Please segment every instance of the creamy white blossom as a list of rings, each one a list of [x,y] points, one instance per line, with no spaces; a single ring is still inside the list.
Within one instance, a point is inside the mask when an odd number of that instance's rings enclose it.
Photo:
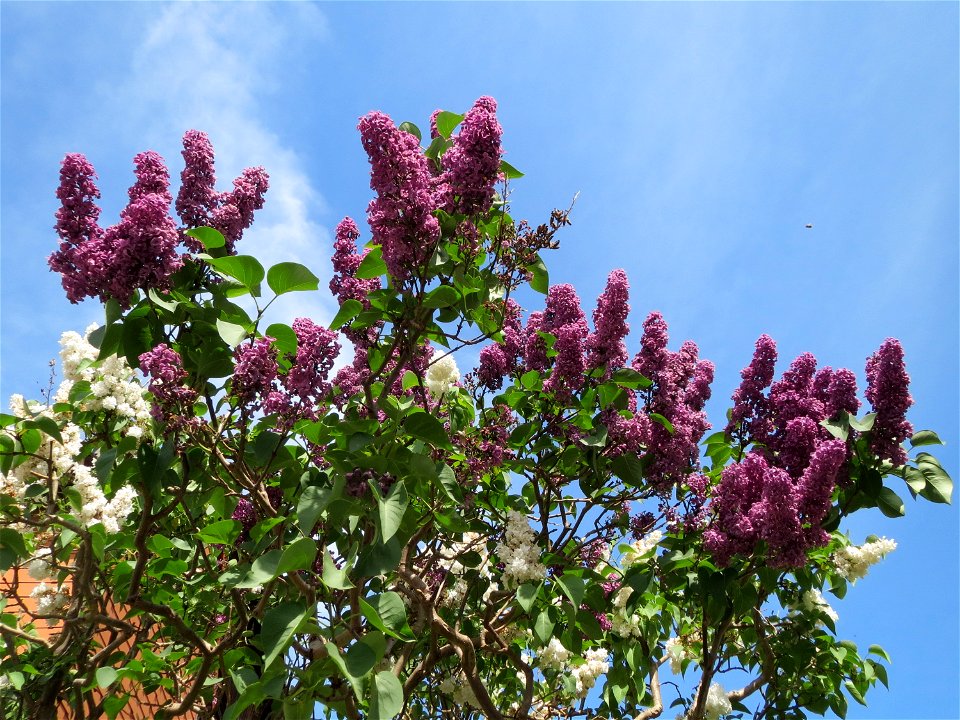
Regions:
[[[40,548],[37,552],[26,566],[28,575],[33,579],[39,581],[43,581],[51,576],[50,551],[48,548]]]
[[[33,590],[29,596],[36,601],[36,611],[38,615],[50,615],[59,613],[65,608],[69,601],[68,596],[64,593],[60,587],[54,588],[41,581]],[[47,620],[49,624],[53,624],[57,621],[51,618]]]
[[[598,677],[609,671],[608,650],[601,648],[589,649],[585,654],[583,663],[572,667],[570,671],[576,682],[576,695],[583,698],[595,684]]]
[[[623,552],[621,559],[621,564],[624,569],[628,568],[639,562],[646,560],[663,538],[662,531],[655,530],[626,547]]]
[[[427,387],[435,397],[441,397],[454,387],[460,378],[460,372],[452,354],[447,354],[431,364],[426,371],[425,382]]]
[[[833,554],[832,560],[839,574],[847,580],[853,582],[865,576],[872,565],[876,564],[886,555],[896,549],[897,545],[896,541],[882,537],[859,546],[852,545],[841,548]]]
[[[546,576],[546,568],[540,561],[540,552],[535,543],[535,534],[529,526],[526,516],[512,509],[508,514],[504,540],[496,546],[496,554],[504,565],[503,577],[507,584],[520,584],[524,582],[539,580]]]
[[[707,696],[705,706],[705,715],[708,720],[718,720],[721,716],[732,712],[732,705],[724,689],[720,684],[715,682],[711,684]]]
[[[817,613],[830,618],[835,623],[838,619],[838,615],[835,611],[823,597],[820,591],[815,589],[810,589],[803,593],[801,600],[803,608],[808,611]]]
[[[570,651],[565,648],[557,638],[551,638],[550,642],[538,652],[538,661],[540,666],[547,669],[560,670],[567,662],[570,656]]]

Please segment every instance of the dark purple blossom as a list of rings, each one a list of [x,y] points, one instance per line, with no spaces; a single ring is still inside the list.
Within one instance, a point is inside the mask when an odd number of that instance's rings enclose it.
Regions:
[[[465,115],[460,131],[453,139],[453,144],[442,156],[446,186],[449,193],[448,210],[468,215],[483,214],[490,209],[494,193],[494,186],[500,174],[502,129],[496,118],[496,103],[493,98],[481,97]]]
[[[772,383],[777,356],[776,345],[772,338],[764,334],[757,340],[753,357],[751,363],[741,372],[742,382],[732,397],[734,404],[726,431],[729,435],[738,434],[744,443],[754,441],[763,443],[772,431],[767,400],[764,391]]]
[[[300,406],[308,415],[312,414],[313,408],[322,402],[331,387],[328,377],[340,349],[335,332],[322,327],[307,318],[296,318],[292,326],[297,338],[297,351],[291,368],[283,379],[283,385],[290,395],[299,398]]]
[[[829,419],[836,417],[843,411],[855,416],[861,404],[857,396],[857,384],[855,375],[850,369],[842,368],[832,373],[825,403],[824,416]]]
[[[148,388],[155,398],[150,412],[156,420],[163,425],[165,432],[170,432],[195,423],[193,405],[198,396],[196,391],[183,385],[187,377],[180,355],[165,344],[159,344],[151,350],[139,356],[139,367],[150,380]]]
[[[217,197],[219,205],[211,214],[210,225],[221,232],[225,239],[225,246],[229,254],[235,253],[235,245],[242,237],[243,232],[252,225],[255,211],[261,209],[264,204],[264,196],[269,186],[269,176],[262,167],[245,168],[239,177],[233,181],[234,188],[231,192],[220,193]]]
[[[97,176],[92,165],[81,153],[70,153],[62,161],[60,173],[60,184],[56,194],[62,205],[56,214],[56,231],[61,240],[59,249],[47,259],[50,269],[61,274],[63,287],[71,303],[77,303],[86,297],[99,296],[106,286],[110,256],[102,241],[103,231],[98,224],[100,209],[95,201],[102,196],[94,181]]]
[[[594,331],[588,337],[586,343],[587,354],[586,365],[587,369],[605,368],[608,374],[626,363],[628,356],[624,340],[629,333],[629,326],[626,321],[630,308],[628,303],[629,285],[626,274],[622,269],[616,269],[609,274],[605,290],[599,297],[593,315]]]
[[[380,244],[383,259],[391,276],[402,282],[429,259],[440,236],[439,223],[432,213],[438,207],[428,162],[424,156],[415,137],[398,129],[387,115],[380,112],[372,112],[362,118],[358,126],[362,143],[371,163],[371,187],[378,195],[368,206],[368,219],[375,243]]]
[[[232,393],[242,405],[252,404],[260,397],[264,397],[271,391],[278,372],[277,353],[272,344],[273,338],[264,337],[239,345],[234,352],[235,366],[231,388]]]
[[[887,338],[876,352],[868,358],[866,366],[867,385],[866,396],[876,414],[875,422],[870,433],[870,447],[878,457],[889,460],[895,465],[906,464],[907,456],[901,444],[913,433],[913,426],[904,416],[913,402],[909,389],[909,377],[905,369],[903,349],[899,341],[893,338]]]

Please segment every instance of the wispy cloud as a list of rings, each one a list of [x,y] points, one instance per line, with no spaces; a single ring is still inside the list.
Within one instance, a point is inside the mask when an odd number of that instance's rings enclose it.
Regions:
[[[284,3],[282,16],[271,5],[254,3],[198,4],[178,3],[166,6],[145,31],[144,40],[131,59],[128,77],[117,87],[102,91],[124,116],[122,125],[135,130],[142,145],[145,138],[166,151],[173,175],[179,171],[178,140],[186,128],[202,129],[210,135],[216,152],[218,184],[224,190],[245,166],[263,165],[271,177],[266,205],[257,215],[253,228],[245,234],[240,252],[257,256],[266,266],[283,261],[299,261],[319,274],[329,254],[330,234],[314,220],[324,208],[324,200],[310,182],[302,156],[269,129],[269,99],[297,42],[321,42],[327,34],[327,21],[313,4]],[[283,297],[271,308],[271,319],[288,322],[297,316],[309,316],[321,322],[332,316],[333,304],[324,292],[310,295],[294,294]]]

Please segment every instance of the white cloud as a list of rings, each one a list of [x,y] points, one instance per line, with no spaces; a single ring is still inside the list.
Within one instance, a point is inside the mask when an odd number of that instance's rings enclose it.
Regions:
[[[323,277],[331,249],[330,232],[313,220],[325,203],[305,172],[303,159],[268,127],[270,95],[299,41],[320,42],[327,34],[326,19],[313,4],[286,3],[279,14],[272,5],[256,3],[172,4],[166,5],[144,34],[144,40],[132,57],[128,79],[107,91],[105,100],[123,113],[121,125],[137,135],[135,143],[163,149],[175,181],[181,168],[179,140],[185,130],[195,128],[208,132],[216,152],[218,188],[225,191],[244,167],[264,165],[271,178],[264,208],[258,212],[253,227],[245,234],[238,252],[255,255],[267,267],[281,261],[301,262]],[[282,297],[271,309],[270,320],[288,322],[298,316],[309,316],[321,323],[333,316],[334,303],[321,283],[321,293],[296,293]]]

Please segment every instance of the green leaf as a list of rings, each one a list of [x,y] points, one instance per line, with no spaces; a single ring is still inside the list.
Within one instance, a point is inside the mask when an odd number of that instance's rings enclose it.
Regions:
[[[888,663],[892,662],[890,657],[883,647],[877,644],[872,644],[868,650],[868,654],[873,654],[884,659]]]
[[[634,455],[624,454],[616,457],[611,461],[610,466],[616,476],[628,484],[634,486],[638,486],[642,484],[643,480],[643,466],[638,457]]]
[[[111,695],[103,699],[103,706],[104,712],[109,720],[114,720],[128,703],[130,696],[128,692],[121,695]]]
[[[322,581],[328,588],[340,590],[345,590],[354,587],[352,583],[347,576],[346,570],[337,567],[333,558],[329,552],[324,551]]]
[[[377,720],[389,720],[397,716],[403,708],[403,688],[398,678],[388,671],[380,671],[374,678],[373,694],[371,699],[370,718]]]
[[[854,699],[860,704],[866,706],[867,704],[862,694],[850,680],[846,680],[844,684],[847,690]]]
[[[251,588],[264,585],[274,579],[278,574],[277,569],[283,553],[279,550],[271,550],[256,559],[250,568],[235,586],[238,588]]]
[[[449,139],[453,131],[463,120],[465,115],[458,114],[446,111],[441,111],[436,118],[436,126],[438,134],[443,138]]]
[[[235,347],[241,343],[247,336],[248,332],[243,326],[228,322],[218,318],[216,321],[216,329],[221,338],[231,347]]]
[[[425,297],[423,301],[423,306],[429,308],[441,308],[450,306],[456,304],[460,299],[460,294],[454,287],[447,285],[440,285],[429,292]]]
[[[585,592],[585,585],[582,578],[574,575],[565,574],[555,579],[576,609],[579,607],[583,599]]]
[[[220,258],[211,258],[206,262],[223,274],[235,279],[254,294],[259,293],[259,286],[265,275],[264,269],[258,260],[252,256],[246,255],[237,255]]]
[[[916,447],[930,445],[945,445],[936,432],[929,430],[921,430],[914,434],[910,439],[911,446]]]
[[[876,413],[869,413],[862,418],[862,420],[858,420],[855,416],[849,415],[848,421],[851,428],[861,432],[865,432],[871,430],[874,424],[876,417]]]
[[[538,254],[535,262],[525,268],[532,273],[532,277],[529,282],[531,289],[542,294],[547,294],[549,286],[549,274],[545,264],[542,259]]]
[[[611,380],[619,386],[631,389],[637,389],[650,387],[653,382],[635,370],[626,367],[615,370],[611,376]]]
[[[198,240],[202,243],[204,248],[208,250],[219,248],[225,246],[225,237],[217,230],[210,227],[201,227],[185,230],[185,234]]]
[[[519,586],[516,593],[518,604],[528,613],[529,613],[537,597],[540,587],[540,583],[527,582]]]
[[[198,531],[197,535],[199,539],[208,544],[231,545],[239,535],[242,527],[238,521],[231,519],[227,519],[210,524]]]
[[[309,486],[302,492],[297,508],[297,523],[302,533],[309,536],[312,532],[319,518],[331,501],[332,489],[313,486]]]
[[[893,490],[887,487],[882,487],[877,497],[878,507],[885,516],[893,518],[905,515],[905,510],[903,501]]]
[[[930,502],[950,504],[953,490],[953,481],[933,455],[926,453],[919,453],[917,460],[917,466],[926,480],[926,486],[918,493]]]
[[[319,279],[309,269],[302,265],[294,262],[283,262],[271,267],[267,274],[267,282],[269,287],[278,295],[296,291],[313,291],[319,288]]]
[[[351,680],[355,681],[364,677],[374,668],[379,659],[375,650],[371,645],[361,640],[353,644],[347,651],[344,657],[345,666],[348,676]]]
[[[317,552],[317,543],[312,538],[304,537],[297,540],[284,549],[277,570],[278,575],[299,570],[306,570],[312,568]]]
[[[404,121],[399,125],[399,129],[402,131],[412,135],[417,138],[418,142],[422,140],[421,132],[417,126],[413,123],[408,121]]]
[[[675,429],[672,423],[664,416],[658,413],[649,413],[648,415],[650,419],[656,422],[665,428],[669,434],[673,435],[675,433]]]
[[[359,279],[370,279],[382,276],[388,271],[385,263],[382,259],[382,252],[380,246],[376,245],[371,248],[362,261],[354,276]]]
[[[298,344],[296,335],[290,326],[280,323],[270,324],[264,333],[265,336],[270,337],[274,339],[274,345],[279,353],[295,355]]]
[[[406,614],[406,609],[400,596],[392,590],[366,599],[361,598],[360,603],[361,612],[376,628],[389,635],[402,640],[413,640],[414,636],[409,626]]]
[[[449,465],[444,463],[436,477],[439,481],[447,496],[455,503],[460,503],[463,499],[462,488],[457,480],[454,472]]]
[[[101,689],[107,688],[116,681],[118,674],[117,670],[112,667],[107,666],[96,669],[95,676],[97,684]]]
[[[405,431],[414,436],[430,443],[437,447],[450,448],[450,443],[443,425],[438,419],[431,414],[424,412],[417,412],[409,415],[404,424]]]
[[[554,623],[550,618],[547,610],[543,610],[538,616],[534,624],[533,631],[534,635],[542,646],[546,646],[552,637],[554,627]]]
[[[338,330],[346,324],[354,319],[363,309],[363,305],[360,301],[351,298],[344,301],[339,310],[331,322],[329,326],[331,330]]]
[[[386,498],[378,498],[378,503],[383,541],[389,541],[396,533],[401,523],[408,504],[408,496],[403,481],[399,480],[392,486]]]
[[[147,295],[154,304],[170,312],[175,311],[178,304],[177,300],[173,300],[168,297],[161,296],[157,291],[152,288],[147,290]]]
[[[287,650],[295,633],[307,616],[307,608],[301,604],[294,602],[285,602],[270,609],[265,613],[260,634],[260,643],[265,653],[263,667],[267,668],[274,660]]]
[[[524,177],[524,173],[518,170],[508,162],[502,160],[500,166],[501,172],[509,179],[516,179]]]
[[[40,430],[45,434],[61,443],[62,439],[59,428],[55,420],[50,417],[41,415],[31,419],[23,420],[20,424],[20,428],[35,428]]]

